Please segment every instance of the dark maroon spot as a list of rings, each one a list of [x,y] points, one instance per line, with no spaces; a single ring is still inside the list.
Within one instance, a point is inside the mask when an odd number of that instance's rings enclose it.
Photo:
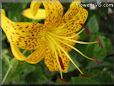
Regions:
[[[103,47],[102,43],[98,36],[97,34],[96,39],[96,40],[101,48],[103,48]]]
[[[22,29],[22,27],[19,27],[19,29]]]
[[[20,38],[25,38],[22,36],[20,36]]]
[[[18,35],[19,35],[19,33],[15,33]]]
[[[24,27],[26,28],[30,27],[28,26]]]
[[[61,58],[59,56],[58,59],[59,57],[59,62],[62,69],[64,70],[64,65]]]

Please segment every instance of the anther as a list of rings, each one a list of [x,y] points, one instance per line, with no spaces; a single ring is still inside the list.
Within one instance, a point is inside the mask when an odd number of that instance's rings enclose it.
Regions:
[[[95,58],[93,58],[96,63],[96,64],[100,64],[103,63],[99,60]]]
[[[86,25],[80,23],[80,24],[85,30],[86,34],[90,34],[91,33],[89,29]]]
[[[96,37],[96,41],[98,42],[99,46],[99,47],[104,48],[101,41],[98,36],[97,34]]]

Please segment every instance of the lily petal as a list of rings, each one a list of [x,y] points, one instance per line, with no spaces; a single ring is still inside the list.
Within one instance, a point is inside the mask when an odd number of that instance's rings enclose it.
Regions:
[[[26,57],[20,52],[19,47],[18,49],[15,45],[11,44],[11,49],[14,56],[17,60],[24,61],[29,62],[27,63],[35,64],[39,62],[43,59],[43,56],[45,49],[44,47],[40,48],[36,50],[31,54],[27,57]]]
[[[41,4],[41,2],[37,1],[39,2],[35,1],[32,1],[30,5],[30,8],[33,15],[34,17],[36,15],[39,8]]]
[[[42,48],[39,48],[36,50],[30,55],[29,55],[25,61],[32,64],[35,64],[41,61],[44,57],[45,48],[44,47],[40,47]]]
[[[46,65],[49,69],[51,71],[60,71],[58,63],[55,56],[53,56],[55,55],[51,53],[53,52],[46,51],[46,52],[44,60]],[[60,56],[58,56],[59,61],[61,68],[62,72],[66,73],[68,70],[69,63],[69,59],[63,54]]]
[[[31,50],[37,49],[38,46],[42,45],[43,42],[40,42],[43,40],[41,40],[43,36],[40,36],[44,34],[42,33],[45,32],[46,28],[46,27],[41,24],[37,23],[21,22],[14,22],[9,19],[2,13],[1,14],[1,22],[2,22],[1,24],[2,28],[7,36],[9,41],[13,44],[20,48],[24,49]]]
[[[11,44],[10,44],[12,52],[14,56],[17,60],[23,61],[27,58],[20,52],[19,47],[18,49],[15,45]]]
[[[22,14],[24,16],[31,19],[36,19],[34,20],[39,19],[45,19],[46,15],[44,14],[46,14],[44,9],[38,9],[37,13],[34,15],[33,14],[30,8],[25,10],[24,10]]]
[[[58,1],[60,0],[50,0],[46,1],[43,1],[44,9],[45,7],[46,15],[45,24],[49,27],[55,27],[59,25],[63,15],[63,8],[60,2]]]
[[[75,1],[73,2],[72,2],[69,9],[63,17],[63,22],[64,22],[66,27],[69,31],[68,30],[69,33],[79,31],[82,26],[79,24],[84,24],[88,16],[88,14],[87,10],[84,9],[80,4]]]
[[[22,15],[28,18],[33,19],[45,19],[46,15],[45,10],[43,9],[38,8],[40,7],[41,3],[40,1],[32,1],[30,5],[30,8],[27,9],[23,11]]]

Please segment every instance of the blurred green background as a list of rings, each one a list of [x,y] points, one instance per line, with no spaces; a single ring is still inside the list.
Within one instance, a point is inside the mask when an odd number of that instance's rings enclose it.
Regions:
[[[99,47],[99,45],[98,44],[90,45],[83,45],[77,44],[76,47],[80,50],[87,55],[91,57],[97,58],[101,63],[99,64],[94,63],[96,62],[87,61],[89,60],[85,59],[80,55],[77,52],[73,51],[69,52],[69,53],[74,61],[76,62],[85,74],[84,76],[80,75],[80,74],[76,68],[71,64],[69,68],[69,72],[64,74],[63,73],[64,78],[63,80],[58,77],[60,77],[59,73],[56,72],[50,73],[42,60],[40,63],[33,65],[29,64],[25,62],[22,62],[15,60],[10,49],[10,46],[8,41],[3,31],[2,36],[2,79],[4,79],[4,77],[9,69],[10,69],[9,74],[6,78],[4,82],[4,84],[113,84],[114,77],[113,72],[113,64],[114,51],[113,47],[114,43],[113,41],[114,35],[114,29],[113,24],[114,24],[113,20],[114,16],[113,12],[109,13],[109,10],[113,10],[113,8],[106,8],[102,7],[94,10],[90,10],[89,8],[85,8],[88,10],[89,14],[88,19],[86,23],[90,30],[93,34],[86,34],[84,31],[81,35],[80,40],[87,41],[92,41],[96,40],[96,35],[98,35],[104,47],[104,48]],[[14,21],[18,21],[39,22],[43,22],[43,20],[40,21],[28,19],[21,15],[22,11],[27,8],[29,7],[30,3],[13,3],[9,2],[11,3],[2,3],[2,8],[5,9],[7,17]],[[70,3],[62,3],[64,7],[64,10],[67,11]],[[13,67],[14,68],[9,68],[10,66],[11,64]]]

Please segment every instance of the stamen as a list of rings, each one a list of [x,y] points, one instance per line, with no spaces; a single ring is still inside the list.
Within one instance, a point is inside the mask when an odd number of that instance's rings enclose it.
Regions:
[[[100,39],[99,38],[97,34],[96,39],[98,43],[101,48],[104,48],[102,44]]]
[[[65,85],[66,83],[67,85],[67,81],[63,79],[62,79],[59,77],[57,77],[57,80],[61,81],[61,83]]]
[[[66,33],[66,35],[72,34],[75,33],[77,34],[74,35],[67,38],[72,38],[77,36],[81,34],[84,30],[83,28],[81,31],[80,29],[80,31],[76,33],[76,31],[74,32]]]
[[[60,73],[61,77],[61,79],[63,79],[62,68],[61,70],[62,67],[60,62],[58,58],[61,58],[59,57],[58,56],[56,52],[55,51],[55,56],[58,64],[59,66]],[[62,65],[63,65],[63,64],[62,63]]]
[[[58,44],[54,39],[53,41],[59,49],[63,52],[64,52],[67,57],[74,65],[79,71],[81,74],[84,74],[74,62],[67,53],[60,45],[61,44]],[[51,35],[50,38],[52,39]],[[52,41],[51,40],[51,42],[52,42]]]
[[[96,42],[88,42],[78,41],[72,40],[73,42],[81,44],[96,44],[98,42],[94,41]]]
[[[68,46],[80,54],[84,57],[90,60],[94,61],[95,60],[87,56],[80,51],[76,48],[75,48],[72,46],[64,42],[59,39],[56,39],[59,41],[64,44]]]
[[[70,39],[67,37],[60,36],[50,33],[51,34],[59,38],[66,40],[71,41],[75,43],[84,44],[96,44],[97,42],[98,41],[92,42],[86,42],[78,41]]]
[[[51,46],[52,50],[55,52],[55,56],[59,67],[61,78],[62,80],[63,78],[63,76],[61,66],[59,62],[59,61],[56,49],[58,49],[55,47],[58,47],[53,45],[55,44],[56,45],[55,39],[54,41],[53,39],[50,35],[46,35],[48,36],[47,38],[47,40],[49,36],[50,39],[49,39]],[[52,43],[53,43],[53,44],[52,45]]]
[[[76,34],[69,37],[66,38],[73,38],[81,34],[84,30],[83,28],[82,30],[81,30],[77,33]],[[70,34],[72,34],[71,32]],[[68,34],[67,33],[67,35],[68,35]]]
[[[95,58],[94,57],[94,61],[98,64],[101,64],[102,62],[98,60]]]
[[[78,33],[75,34],[80,35],[84,30],[85,29],[81,29]]]
[[[82,24],[79,25],[83,25],[82,26],[85,30],[86,34],[90,34],[91,33],[89,29],[86,25]]]
[[[62,50],[61,51],[65,52],[64,53],[67,57],[73,64],[79,71],[81,74],[84,74],[74,62],[70,57],[66,51],[60,46],[58,47]]]

